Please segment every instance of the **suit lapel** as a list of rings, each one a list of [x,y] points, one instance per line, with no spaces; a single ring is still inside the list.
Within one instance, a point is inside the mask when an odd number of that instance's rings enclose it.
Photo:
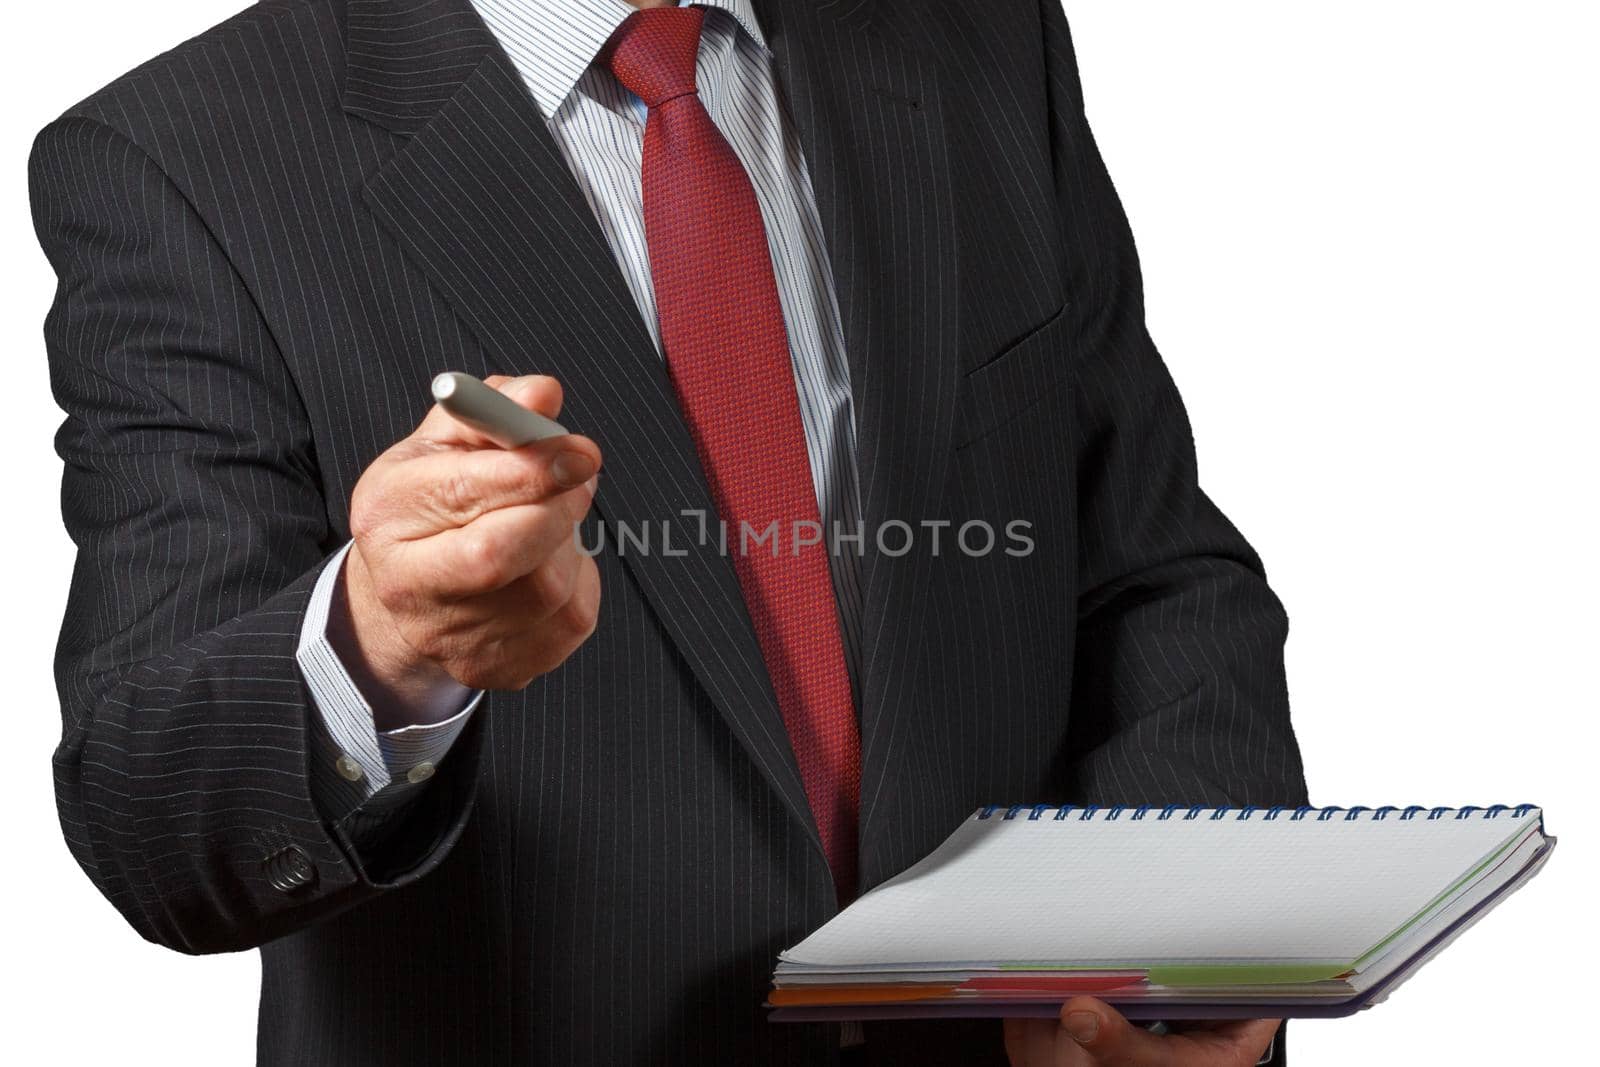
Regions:
[[[610,524],[636,531],[688,513],[716,514],[669,381],[590,210],[514,68],[465,0],[348,0],[345,109],[409,138],[367,182],[362,199],[468,324],[499,370],[555,374],[568,389],[564,422],[598,440],[607,457],[596,507]],[[873,864],[873,816],[892,779],[922,633],[917,626],[927,582],[929,554],[877,552],[874,531],[935,516],[945,482],[957,380],[954,218],[933,62],[914,45],[916,25],[878,0],[755,0],[786,104],[802,143],[826,236],[850,362],[867,542],[862,679],[862,875],[866,886],[886,875]],[[821,853],[815,825],[734,572],[717,548],[685,538],[672,543],[676,554],[624,552],[624,559],[673,640],[754,762]]]
[[[687,535],[699,528],[681,513],[716,514],[668,378],[591,211],[516,71],[464,0],[426,0],[408,5],[387,0],[350,0],[346,108],[410,137],[365,184],[363,200],[473,330],[496,369],[509,373],[546,372],[562,380],[567,393],[563,422],[598,441],[606,457],[596,507],[612,529],[650,530],[650,550],[621,553],[662,623],[749,755],[821,852],[813,817],[732,566],[712,540],[703,546]],[[664,520],[673,520],[671,555],[660,541]]]
[[[875,815],[893,780],[898,742],[912,725],[907,706],[916,687],[908,684],[924,635],[919,625],[931,565],[921,520],[936,518],[947,479],[957,378],[955,222],[934,62],[916,46],[915,17],[878,0],[802,3],[795,0],[756,0],[755,5],[776,60],[781,90],[800,136],[831,258],[851,369],[867,542],[861,712],[863,752],[861,814],[862,875],[864,888],[888,874],[874,862]],[[916,532],[918,549],[896,555],[905,533],[893,523],[906,523]],[[876,550],[876,532],[882,530],[891,553]]]

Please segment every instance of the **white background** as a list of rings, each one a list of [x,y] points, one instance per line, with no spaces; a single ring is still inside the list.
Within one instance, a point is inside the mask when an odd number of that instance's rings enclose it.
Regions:
[[[1381,1007],[1351,1020],[1296,1025],[1296,1064],[1561,1062],[1592,1016],[1597,792],[1596,458],[1600,219],[1597,215],[1600,8],[1583,1],[1359,0],[1309,5],[1266,0],[1068,0],[1093,122],[1141,243],[1153,331],[1188,401],[1207,488],[1256,544],[1293,619],[1288,668],[1314,801],[1338,805],[1540,803],[1563,843],[1544,874]],[[8,1058],[13,1062],[247,1064],[252,1056],[258,971],[254,954],[191,959],[142,943],[77,870],[56,830],[48,760],[59,729],[49,664],[73,555],[56,510],[59,471],[40,326],[54,282],[30,232],[23,165],[31,135],[49,118],[119,73],[240,8],[228,0],[76,0],[9,6],[5,24],[14,43],[0,72],[0,263],[8,294],[0,327],[9,361],[7,603],[0,617],[11,680],[0,810],[5,813],[4,928]]]

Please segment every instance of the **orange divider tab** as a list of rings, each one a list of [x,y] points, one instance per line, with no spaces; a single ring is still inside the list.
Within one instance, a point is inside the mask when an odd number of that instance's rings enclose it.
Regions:
[[[971,977],[960,987],[966,989],[992,991],[1031,991],[1083,993],[1106,992],[1143,984],[1144,975],[1123,975],[1006,977]]]

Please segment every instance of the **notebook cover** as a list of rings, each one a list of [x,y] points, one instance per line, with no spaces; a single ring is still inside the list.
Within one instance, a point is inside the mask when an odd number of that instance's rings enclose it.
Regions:
[[[1293,1000],[1252,1002],[1247,1004],[1207,1001],[1119,999],[1111,994],[1103,998],[1129,1019],[1142,1021],[1183,1019],[1210,1020],[1266,1018],[1342,1018],[1374,1005],[1419,967],[1430,955],[1529,880],[1547,860],[1556,839],[1547,837],[1519,873],[1469,911],[1447,926],[1386,977],[1356,997],[1338,1002]],[[1065,1000],[1033,1002],[983,1003],[973,1001],[918,1004],[772,1008],[768,1018],[778,1022],[828,1022],[962,1018],[1055,1017]]]

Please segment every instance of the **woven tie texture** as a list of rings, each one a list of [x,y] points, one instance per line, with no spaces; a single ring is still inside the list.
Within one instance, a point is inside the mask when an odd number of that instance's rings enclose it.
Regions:
[[[794,532],[820,523],[781,306],[757,198],[746,171],[696,95],[695,66],[704,11],[694,6],[635,11],[621,24],[601,55],[617,79],[649,107],[641,156],[645,229],[661,335],[668,371],[728,538],[729,550],[842,904],[855,896],[860,773],[860,741],[824,543],[797,547]],[[778,537],[758,545],[740,535],[747,528],[759,536],[775,523]]]

